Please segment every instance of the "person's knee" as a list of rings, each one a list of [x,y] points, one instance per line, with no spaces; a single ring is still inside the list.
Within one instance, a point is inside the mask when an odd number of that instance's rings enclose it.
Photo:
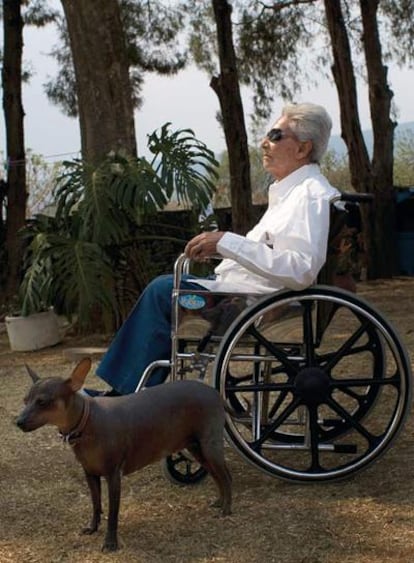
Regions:
[[[158,276],[151,281],[146,287],[145,292],[147,292],[156,295],[156,294],[163,295],[171,295],[173,288],[173,276],[168,274],[159,276]]]
[[[153,279],[147,286],[141,297],[141,304],[153,307],[154,311],[165,311],[165,313],[169,318],[170,312],[173,287],[173,275],[162,275]]]

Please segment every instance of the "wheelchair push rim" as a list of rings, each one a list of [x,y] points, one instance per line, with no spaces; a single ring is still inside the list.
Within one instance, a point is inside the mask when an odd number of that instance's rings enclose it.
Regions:
[[[291,481],[324,481],[344,478],[368,466],[388,449],[401,429],[408,414],[411,394],[411,373],[407,355],[395,330],[378,311],[364,300],[346,291],[324,286],[316,286],[300,292],[284,291],[261,299],[241,314],[227,331],[219,348],[214,366],[215,384],[227,405],[226,432],[230,443],[243,457],[264,472]],[[328,305],[330,312],[322,332],[319,312]]]

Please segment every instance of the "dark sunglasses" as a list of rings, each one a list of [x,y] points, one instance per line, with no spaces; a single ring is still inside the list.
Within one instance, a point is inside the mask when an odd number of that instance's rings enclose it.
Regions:
[[[272,128],[266,135],[267,139],[272,143],[277,142],[283,139],[284,138],[292,137],[292,135],[289,135],[279,128]]]

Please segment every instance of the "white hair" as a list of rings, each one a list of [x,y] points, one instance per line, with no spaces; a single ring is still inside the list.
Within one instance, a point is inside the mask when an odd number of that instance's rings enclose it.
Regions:
[[[328,113],[322,106],[310,103],[290,103],[285,105],[282,111],[282,115],[288,119],[290,128],[300,141],[306,141],[310,140],[312,143],[312,150],[310,154],[310,161],[319,164],[327,148],[330,136],[332,125],[332,121]]]

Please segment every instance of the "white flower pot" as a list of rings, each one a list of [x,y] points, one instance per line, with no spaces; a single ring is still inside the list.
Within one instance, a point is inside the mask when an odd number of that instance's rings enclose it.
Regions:
[[[58,322],[58,318],[52,308],[50,310],[25,316],[6,316],[5,322],[11,350],[16,351],[33,351],[52,346],[58,343],[62,340]]]

